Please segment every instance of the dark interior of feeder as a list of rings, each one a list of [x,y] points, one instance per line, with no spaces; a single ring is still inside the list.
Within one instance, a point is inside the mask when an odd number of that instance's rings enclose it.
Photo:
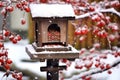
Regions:
[[[51,23],[48,27],[48,31],[47,29],[48,33],[48,42],[44,43],[42,43],[42,46],[47,45],[60,45],[65,46],[66,42],[60,42],[61,35],[60,34],[61,30],[60,32],[60,26],[59,28],[58,24],[54,23],[52,25]]]
[[[48,27],[48,41],[51,42],[60,42],[60,27],[56,24],[50,24]]]

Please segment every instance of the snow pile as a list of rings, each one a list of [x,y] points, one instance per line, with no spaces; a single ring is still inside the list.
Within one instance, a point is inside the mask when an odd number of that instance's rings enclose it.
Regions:
[[[74,11],[72,7],[72,5],[64,4],[30,4],[30,6],[32,17],[48,17],[46,18],[51,17],[75,17]]]

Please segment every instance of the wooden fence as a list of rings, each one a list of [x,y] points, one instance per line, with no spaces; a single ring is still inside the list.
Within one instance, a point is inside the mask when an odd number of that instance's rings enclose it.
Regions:
[[[91,48],[96,41],[100,43],[101,47],[102,48],[106,49],[104,48],[110,48],[110,46],[118,46],[118,44],[120,40],[117,39],[113,41],[110,43],[109,42],[107,39],[108,38],[101,38],[94,35],[92,31],[94,30],[89,31],[87,35],[86,36],[85,40],[84,40],[81,42],[80,43],[79,37],[75,37],[74,33],[75,29],[75,28],[71,23],[70,21],[69,24],[68,36],[69,36],[68,38],[68,42],[76,47],[77,49],[86,48],[88,49]],[[84,19],[82,20],[84,20],[83,23],[83,24],[87,22],[88,27],[92,27],[92,21],[91,23],[90,19],[86,19],[88,18]],[[80,21],[78,20],[74,21],[77,23]],[[113,33],[111,32],[110,32],[108,33]]]

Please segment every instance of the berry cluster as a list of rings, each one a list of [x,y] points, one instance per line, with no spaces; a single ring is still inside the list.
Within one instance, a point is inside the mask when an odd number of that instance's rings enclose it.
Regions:
[[[21,74],[14,72],[10,71],[12,62],[12,60],[8,58],[8,50],[9,49],[5,48],[4,43],[5,39],[11,40],[10,41],[14,44],[15,44],[19,41],[21,40],[21,36],[17,34],[13,34],[13,33],[6,29],[4,29],[0,34],[0,66],[1,66],[6,70],[6,74],[5,72],[4,76],[8,76],[8,75],[12,74],[12,77],[18,80],[22,80],[22,74],[20,73]]]
[[[106,71],[108,74],[112,74],[112,69],[110,68],[114,67],[114,64],[105,63],[104,60],[106,60],[110,57],[108,56],[113,56],[111,57],[116,58],[120,57],[120,51],[113,51],[109,52],[105,52],[105,55],[104,53],[97,56],[96,57],[92,56],[82,57],[82,59],[76,59],[75,63],[76,62],[75,68],[78,69],[82,70],[83,69],[84,70],[85,69],[89,70],[93,68],[93,67],[102,71]],[[82,80],[90,80],[92,79],[87,79],[88,77],[91,78],[93,77],[89,75],[93,74],[92,73],[92,71],[86,75],[81,76]],[[93,73],[95,73],[94,70]],[[85,50],[84,51],[85,53]]]
[[[20,2],[16,4],[16,7],[21,10],[24,10],[26,12],[30,12],[30,9],[28,5],[29,5],[29,2],[25,0],[21,0]],[[33,0],[31,0],[31,1],[32,1]]]
[[[6,70],[10,70],[10,64],[12,64],[12,60],[8,58],[8,53],[7,49],[6,49],[3,47],[1,47],[0,50],[0,61],[1,67],[2,65],[5,69]]]
[[[7,38],[13,43],[15,44],[22,39],[20,35],[11,33],[9,30],[3,30],[1,34],[0,35],[0,41],[3,41]],[[0,42],[0,47],[3,47],[3,42]]]
[[[6,72],[3,77],[5,76],[7,77],[11,74],[13,78],[17,79],[18,80],[22,80],[22,73],[21,73],[14,71],[10,71],[12,62],[12,60],[8,58],[8,49],[5,48],[4,43],[7,39],[8,40],[12,42],[14,44],[15,44],[22,39],[20,35],[13,33],[7,28],[7,20],[6,22],[8,14],[9,13],[13,12],[15,8],[19,8],[20,10],[24,10],[26,12],[30,12],[30,8],[29,10],[27,1],[23,0],[17,1],[10,0],[10,2],[8,1],[0,1],[1,14],[3,17],[3,24],[1,25],[2,27],[2,29],[0,33],[0,66],[2,66],[6,71]],[[22,18],[21,20],[21,24],[24,25],[26,23],[25,19]],[[18,6],[18,3],[22,4],[22,6],[20,6],[22,7]],[[13,4],[14,2],[15,4]],[[14,5],[16,4],[16,6]]]

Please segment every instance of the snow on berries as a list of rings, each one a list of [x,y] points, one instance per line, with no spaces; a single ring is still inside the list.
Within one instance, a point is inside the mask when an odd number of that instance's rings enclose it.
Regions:
[[[0,38],[1,39],[8,38],[11,42],[15,44],[23,38],[19,35],[17,34],[15,34],[13,33],[8,30],[3,30],[3,36],[1,33]]]
[[[85,26],[82,26],[76,29],[75,31],[75,35],[86,35],[89,31],[88,27],[86,26],[88,25],[83,25]]]
[[[10,31],[8,30],[3,30],[3,32],[4,36],[8,37],[10,35]]]
[[[7,6],[6,9],[8,12],[12,12],[14,9],[14,7],[12,6]]]

